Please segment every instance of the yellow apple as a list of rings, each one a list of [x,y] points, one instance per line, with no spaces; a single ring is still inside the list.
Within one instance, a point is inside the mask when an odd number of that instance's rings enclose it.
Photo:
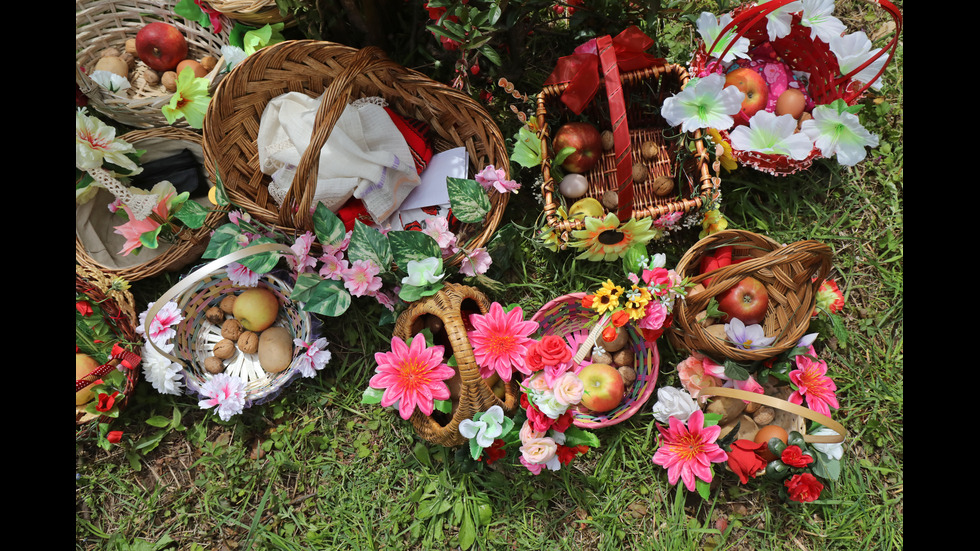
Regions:
[[[89,381],[95,381],[97,377],[88,375],[99,366],[99,362],[87,355],[82,353],[76,353],[76,380],[84,378]],[[94,396],[90,386],[76,392],[76,406],[84,405],[93,400]]]
[[[246,290],[237,296],[233,305],[232,314],[241,324],[245,330],[256,332],[262,331],[272,326],[278,316],[279,304],[277,297],[273,292],[265,288],[254,288]]]

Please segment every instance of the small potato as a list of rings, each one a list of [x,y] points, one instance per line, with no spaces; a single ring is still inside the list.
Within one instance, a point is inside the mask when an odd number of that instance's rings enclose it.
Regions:
[[[603,151],[609,151],[613,150],[615,143],[614,134],[608,130],[604,130],[600,135],[601,143]]]
[[[128,77],[129,69],[128,64],[124,60],[117,56],[107,56],[99,59],[96,63],[94,70],[97,71],[101,70],[113,73],[123,77]]]
[[[259,363],[264,370],[270,373],[278,373],[288,368],[292,361],[293,355],[293,347],[292,336],[289,330],[281,326],[274,326],[262,331],[259,337],[258,351]]]

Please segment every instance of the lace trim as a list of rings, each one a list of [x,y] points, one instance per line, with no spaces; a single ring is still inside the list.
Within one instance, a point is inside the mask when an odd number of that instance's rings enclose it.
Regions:
[[[158,204],[159,199],[156,195],[150,194],[134,194],[129,189],[107,171],[101,168],[96,168],[88,171],[98,184],[110,191],[116,198],[129,207],[133,215],[136,220],[144,220],[151,214],[153,209]]]

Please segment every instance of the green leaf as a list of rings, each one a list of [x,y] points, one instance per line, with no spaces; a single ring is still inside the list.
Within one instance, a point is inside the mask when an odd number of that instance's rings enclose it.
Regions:
[[[189,228],[196,229],[202,227],[210,211],[198,202],[194,201],[186,201],[183,206],[174,213],[174,216]]]
[[[433,257],[440,258],[442,253],[439,246],[435,239],[420,231],[401,230],[388,232],[388,238],[395,264],[404,271],[409,261],[419,261]]]
[[[297,285],[294,289],[293,300],[303,303],[302,310],[330,317],[337,317],[345,313],[351,305],[351,295],[340,281],[323,279],[313,274],[302,274],[297,279]],[[302,300],[295,295],[297,287],[299,289]]]
[[[475,541],[476,533],[473,521],[471,515],[464,511],[462,521],[459,532],[459,544],[462,549],[469,549]]]
[[[492,63],[497,66],[502,66],[502,61],[499,55],[492,46],[487,45],[479,48],[479,52],[485,57]]]
[[[241,228],[237,225],[233,223],[226,223],[215,230],[211,236],[206,249],[201,256],[206,259],[215,259],[224,256],[240,249],[241,245],[239,239],[242,234]]]
[[[346,236],[346,229],[341,219],[321,202],[318,202],[314,212],[313,219],[314,232],[319,242],[323,245],[331,245],[336,246],[340,244]]]
[[[262,274],[267,273],[276,267],[279,261],[281,254],[275,251],[261,253],[252,255],[243,258],[238,262],[256,273]],[[250,241],[249,246],[271,243],[277,243],[274,239],[267,237],[260,237]]]
[[[162,226],[157,226],[154,230],[146,232],[140,235],[140,241],[143,247],[150,249],[155,249],[159,246],[158,240],[158,236],[162,229]]]
[[[448,414],[452,412],[452,402],[449,400],[434,400],[433,405],[436,410]]]
[[[569,155],[573,154],[577,150],[573,147],[569,146],[558,151],[552,163],[555,166],[560,166]]]
[[[447,177],[447,183],[452,211],[454,216],[463,223],[478,223],[483,221],[491,206],[485,190],[476,180]]]
[[[400,290],[398,295],[400,299],[406,302],[414,302],[426,296],[430,296],[436,294],[444,285],[442,281],[423,286],[403,286]]]
[[[572,425],[565,432],[566,441],[565,445],[570,447],[580,445],[585,445],[591,448],[600,447],[600,441],[597,436],[593,433]]]
[[[743,381],[748,380],[750,374],[748,370],[731,360],[726,360],[724,363],[724,370],[725,374],[729,379]]]
[[[371,387],[367,387],[362,394],[361,404],[377,404],[381,401],[383,394],[383,390],[378,389]]]
[[[356,219],[348,249],[348,258],[352,263],[358,260],[370,261],[380,268],[382,273],[389,271],[393,262],[393,258],[388,240],[379,230],[368,226]]]
[[[173,8],[175,14],[179,15],[190,21],[196,22],[205,28],[211,28],[210,17],[192,0],[180,0]]]
[[[532,168],[538,166],[542,163],[541,150],[541,141],[535,133],[526,126],[522,126],[518,132],[515,142],[514,149],[510,157],[511,161],[515,162],[526,168]]]

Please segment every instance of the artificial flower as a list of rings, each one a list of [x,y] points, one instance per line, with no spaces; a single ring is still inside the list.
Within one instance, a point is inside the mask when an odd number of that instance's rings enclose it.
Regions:
[[[172,201],[177,195],[173,185],[168,182],[161,182],[153,188],[164,195],[157,195],[159,201],[152,210],[156,217],[148,216],[142,220],[138,220],[130,206],[121,204],[127,215],[128,220],[114,228],[114,232],[126,239],[119,253],[125,256],[146,245],[143,241],[143,235],[158,232],[161,228],[161,223],[156,219],[167,220],[170,215],[170,206]],[[158,189],[162,185],[168,189]]]
[[[718,17],[708,12],[702,12],[698,18],[696,24],[697,30],[706,48],[710,48],[718,38],[723,30],[732,22],[733,18],[729,13]],[[725,63],[729,63],[738,58],[748,58],[749,38],[742,37],[737,39],[721,60]],[[737,29],[733,27],[721,38],[711,51],[707,52],[711,57],[716,58],[731,44],[736,35]]]
[[[557,445],[553,438],[547,436],[531,439],[520,447],[522,457],[522,461],[526,461],[526,464],[537,465],[543,465],[552,470],[558,470]]]
[[[822,453],[832,460],[840,460],[843,456],[844,451],[842,443],[811,443],[810,446]],[[838,436],[838,433],[834,430],[828,427],[820,427],[810,433],[813,435],[825,436]]]
[[[458,429],[461,435],[469,439],[475,438],[478,445],[482,448],[486,448],[492,445],[497,438],[502,435],[503,431],[504,414],[502,408],[498,405],[493,405],[485,412],[477,414],[477,418],[473,420],[469,419],[465,419],[460,422]]]
[[[624,306],[624,312],[628,315],[630,319],[636,321],[645,318],[647,314],[647,308],[652,298],[651,294],[647,287],[642,287],[634,284],[629,291],[625,292],[624,297],[625,301]]]
[[[879,144],[878,137],[865,129],[861,124],[857,115],[851,113],[843,100],[835,100],[832,104],[817,105],[812,111],[813,118],[805,121],[800,125],[800,133],[811,139],[824,157],[836,156],[838,162],[845,166],[852,166],[863,160],[867,155],[866,146],[875,147]]]
[[[679,363],[677,367],[678,374],[683,388],[689,392],[693,398],[703,402],[706,398],[699,395],[702,388],[722,385],[721,381],[713,375],[720,368],[723,372],[724,368],[706,356],[695,353]]]
[[[513,180],[506,179],[506,172],[502,169],[497,169],[492,165],[488,165],[480,172],[473,177],[484,189],[489,190],[494,189],[501,194],[512,192],[516,194],[520,188],[520,184]]]
[[[797,122],[792,115],[777,115],[767,111],[759,111],[749,119],[749,125],[741,125],[732,130],[730,134],[732,147],[744,151],[751,151],[767,154],[785,155],[796,160],[802,160],[807,158],[813,149],[812,138],[807,134],[796,132]]]
[[[182,366],[165,356],[152,345],[148,344],[142,348],[141,363],[144,379],[149,382],[156,391],[162,394],[180,395],[183,391],[183,375]],[[157,345],[161,351],[170,354],[173,348],[173,343],[162,343]]]
[[[522,443],[529,441],[530,439],[543,437],[546,433],[546,431],[539,431],[534,429],[530,420],[526,419],[519,432],[519,438]]]
[[[728,225],[727,220],[718,208],[714,209],[706,212],[702,223],[702,230],[699,234],[699,239],[702,239],[712,234],[725,230]]]
[[[495,439],[491,445],[485,448],[483,454],[479,460],[481,460],[484,456],[486,459],[486,464],[489,465],[502,458],[506,455],[506,451],[504,448],[506,442],[502,439]]]
[[[719,163],[719,166],[729,172],[734,170],[739,166],[733,156],[733,151],[731,145],[728,141],[723,139],[719,131],[714,128],[709,128],[707,131],[715,145],[716,158]]]
[[[531,336],[538,328],[538,322],[523,319],[524,314],[522,308],[516,307],[505,313],[499,302],[493,302],[486,314],[474,314],[469,317],[474,329],[468,335],[481,375],[485,378],[496,372],[504,382],[509,382],[515,369],[525,374],[530,374],[529,368],[525,367],[527,348],[532,342]]]
[[[76,111],[76,168],[83,171],[101,168],[105,162],[121,167],[134,176],[143,170],[127,155],[136,153],[135,148],[122,138],[116,138],[114,128],[105,124],[95,116],[88,116],[86,108],[81,108]]]
[[[349,269],[349,262],[340,254],[335,255],[333,254],[325,254],[320,257],[321,266],[319,271],[319,275],[327,279],[333,280],[342,281],[344,272]]]
[[[486,248],[480,247],[468,252],[462,249],[456,249],[456,252],[462,252],[463,256],[459,268],[460,273],[470,277],[475,277],[478,275],[486,273],[492,263],[492,259]]]
[[[447,252],[451,252],[456,243],[456,235],[450,230],[448,219],[442,215],[437,217],[430,217],[426,219],[424,228],[420,231],[425,234],[433,238],[441,249]]]
[[[168,123],[172,124],[181,118],[185,118],[189,126],[193,128],[201,128],[210,99],[208,89],[210,84],[207,78],[196,77],[193,70],[186,68],[177,76],[176,89],[168,104],[162,106],[162,112]]]
[[[798,445],[790,445],[785,447],[780,456],[779,460],[790,467],[799,468],[804,468],[814,462],[814,458],[810,455],[806,454]]]
[[[803,9],[802,2],[798,1],[788,3],[774,10],[766,16],[767,20],[767,31],[770,42],[786,36],[790,33],[792,27],[793,13],[798,12]],[[762,3],[773,0],[764,0]]]
[[[406,268],[407,276],[403,278],[401,282],[403,286],[422,287],[438,282],[443,276],[442,263],[441,259],[433,257],[429,257],[421,261],[411,260],[407,263]]]
[[[344,285],[353,296],[364,296],[378,291],[382,286],[382,281],[379,275],[381,269],[373,261],[360,259],[354,261],[347,269],[342,272]]]
[[[83,317],[87,317],[93,314],[94,310],[91,304],[87,301],[76,301],[76,309]]]
[[[240,413],[244,410],[245,398],[245,382],[238,377],[232,376],[225,373],[219,373],[211,376],[202,386],[200,392],[204,398],[197,403],[203,409],[216,408],[219,418],[223,421],[229,421],[231,417]]]
[[[835,9],[834,0],[802,0],[803,13],[799,25],[811,28],[811,40],[819,39],[829,44],[831,40],[842,35],[846,30],[846,26],[838,19],[832,15]]]
[[[766,460],[759,455],[759,451],[768,445],[764,443],[758,443],[745,439],[738,439],[733,442],[731,446],[731,450],[728,454],[727,464],[731,471],[737,475],[742,484],[746,484],[750,478],[755,478],[757,473],[766,467]]]
[[[224,60],[226,64],[225,71],[230,71],[249,55],[241,48],[231,45],[225,45],[221,47],[221,56]]]
[[[844,297],[836,282],[832,280],[826,280],[821,283],[816,295],[816,305],[813,314],[814,317],[821,311],[837,314],[843,309],[845,302]]]
[[[296,240],[290,247],[294,254],[292,255],[286,255],[286,261],[291,270],[298,274],[303,273],[308,271],[316,265],[316,258],[310,255],[315,238],[314,234],[307,230],[303,235],[299,236]]]
[[[112,444],[118,444],[121,440],[123,435],[123,431],[109,431],[106,435],[107,441]]]
[[[842,75],[848,75],[880,52],[880,48],[872,49],[873,44],[862,30],[846,35],[833,37],[829,42],[830,49],[837,59],[840,73]],[[887,61],[887,56],[882,55],[866,67],[850,78],[855,81],[866,84],[880,72]],[[870,84],[871,89],[880,90],[883,84],[880,77]]]
[[[538,242],[547,249],[556,252],[565,248],[566,244],[561,233],[558,232],[552,224],[545,223],[538,232],[536,237]],[[563,206],[557,208],[553,218],[556,223],[562,223],[568,220],[567,212]]]
[[[420,333],[414,336],[410,345],[398,337],[393,337],[391,341],[391,352],[375,352],[376,373],[369,381],[369,387],[384,391],[380,403],[384,408],[397,402],[400,416],[404,419],[409,419],[416,407],[425,415],[429,415],[433,412],[434,400],[446,400],[451,397],[446,381],[455,374],[455,370],[443,362],[444,347],[440,345],[427,347],[424,335]]]
[[[714,73],[689,83],[682,91],[664,100],[661,113],[669,125],[674,126],[680,125],[683,132],[692,132],[699,129],[707,128],[728,129],[734,124],[734,115],[739,113],[745,94],[735,86],[725,86],[725,75]]]
[[[614,327],[619,328],[624,326],[630,319],[630,315],[624,310],[618,310],[611,314],[609,320],[610,324]]]
[[[542,339],[533,345],[537,352],[540,356],[540,360],[543,365],[549,365],[553,366],[566,363],[571,360],[573,353],[571,349],[562,337],[554,335],[544,335]]]
[[[797,474],[786,480],[784,484],[788,491],[789,496],[793,501],[802,502],[812,502],[819,498],[824,486],[813,474],[806,472],[805,473]]]
[[[183,319],[180,308],[175,301],[167,301],[157,312],[149,324],[149,332],[144,331],[147,326],[146,321],[146,317],[150,309],[154,308],[155,303],[149,303],[146,311],[142,312],[139,317],[139,326],[134,330],[139,334],[143,335],[144,338],[151,340],[158,346],[166,343],[175,336],[176,332],[175,328]]]
[[[96,70],[89,75],[92,80],[105,89],[115,94],[131,88],[132,85],[127,77],[109,71],[101,70]]]
[[[658,229],[651,230],[652,219],[648,217],[638,220],[634,218],[621,224],[615,213],[608,213],[605,218],[587,217],[583,220],[586,228],[572,231],[571,235],[574,239],[568,245],[583,251],[575,258],[593,261],[612,261],[620,258],[636,243],[645,244],[658,235]]]
[[[556,401],[560,404],[566,406],[570,406],[580,403],[584,392],[584,383],[578,376],[571,372],[564,372],[556,381],[552,390]]]
[[[111,394],[103,393],[99,394],[95,408],[97,411],[105,413],[111,411],[120,392],[116,391]]]
[[[727,453],[716,444],[721,428],[717,425],[705,427],[703,414],[699,408],[691,414],[686,425],[675,417],[668,420],[669,428],[658,425],[658,429],[663,440],[654,455],[652,462],[667,469],[669,482],[674,485],[681,479],[689,491],[696,491],[696,478],[708,483],[712,481],[711,463],[723,462],[727,461]]]
[[[799,354],[794,358],[797,368],[789,373],[790,381],[797,387],[786,400],[796,404],[802,404],[805,398],[807,406],[812,410],[827,416],[830,416],[830,408],[840,408],[836,395],[836,385],[830,377],[826,376],[828,365],[821,360],[813,359],[815,354],[811,346],[810,354]]]
[[[257,273],[250,268],[238,262],[230,262],[226,269],[226,274],[231,282],[237,286],[247,288],[257,286],[261,274]]]
[[[306,348],[305,352],[299,356],[298,363],[298,368],[301,374],[305,377],[311,377],[315,376],[316,371],[322,370],[332,357],[331,351],[326,350],[327,340],[322,337],[312,343],[308,343],[298,338],[294,339],[294,345],[298,347]]]
[[[617,285],[610,280],[606,280],[596,292],[592,296],[590,307],[600,315],[602,315],[617,308],[619,304],[619,297],[625,291],[622,287]]]
[[[730,322],[725,324],[725,332],[730,342],[738,348],[746,350],[754,350],[768,347],[775,341],[775,337],[766,337],[762,325],[756,324],[747,326],[739,319],[733,317]]]
[[[694,411],[701,409],[688,391],[680,388],[665,386],[657,390],[657,401],[653,406],[653,414],[655,419],[662,423],[667,423],[672,416],[682,422],[686,422]]]

